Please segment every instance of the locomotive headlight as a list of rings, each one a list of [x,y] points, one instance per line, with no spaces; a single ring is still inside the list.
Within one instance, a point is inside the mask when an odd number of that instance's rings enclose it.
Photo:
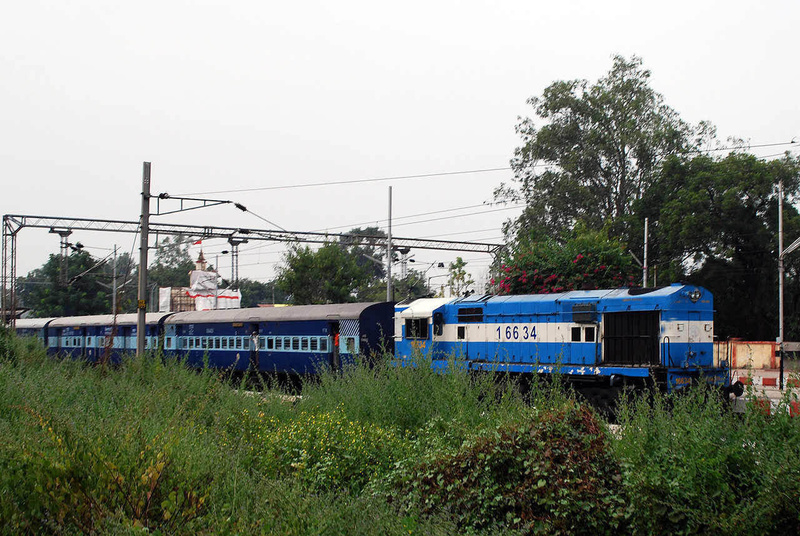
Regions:
[[[693,303],[695,303],[699,300],[701,296],[701,292],[696,289],[688,293],[688,296]]]

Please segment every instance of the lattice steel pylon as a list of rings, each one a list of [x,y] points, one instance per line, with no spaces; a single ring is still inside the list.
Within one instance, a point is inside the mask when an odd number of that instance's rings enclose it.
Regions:
[[[13,325],[16,314],[17,285],[16,272],[17,235],[24,227],[72,231],[76,230],[124,233],[139,233],[139,221],[132,221],[26,215],[3,215],[2,287],[2,311]],[[243,240],[256,241],[317,243],[321,244],[338,241],[343,237],[349,241],[362,239],[377,247],[386,247],[387,238],[373,235],[359,235],[234,227],[203,226],[150,222],[150,234],[164,234],[205,239],[219,238],[239,243]],[[407,238],[392,236],[392,249],[408,248],[485,253],[495,255],[503,248],[503,244]],[[236,266],[234,279],[238,281],[238,246],[237,253],[233,260]]]
[[[22,227],[14,227],[11,220],[8,216],[4,216],[2,225],[3,227],[2,240],[2,289],[0,293],[2,300],[0,307],[3,323],[10,323],[12,330],[15,325],[16,315],[16,303],[17,299],[16,292],[17,283],[16,278],[16,236]]]

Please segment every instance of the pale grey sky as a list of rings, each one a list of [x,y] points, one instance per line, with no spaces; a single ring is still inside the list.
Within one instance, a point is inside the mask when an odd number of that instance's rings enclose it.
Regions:
[[[0,167],[2,175],[1,213],[137,220],[143,160],[152,162],[153,192],[188,193],[505,167],[519,141],[514,131],[518,116],[530,114],[525,102],[555,80],[581,78],[594,81],[610,69],[612,54],[639,55],[653,74],[651,84],[686,121],[711,120],[722,138],[738,135],[755,145],[800,140],[800,121],[797,31],[800,2],[682,1],[660,4],[629,1],[533,2],[529,1],[411,1],[392,6],[376,1],[304,2],[143,0],[138,2],[93,1],[47,2],[6,2],[0,22]],[[243,203],[254,212],[292,231],[346,230],[355,225],[386,224],[388,185],[393,185],[395,218],[492,201],[492,190],[512,173],[500,172],[350,185],[214,195]],[[504,210],[411,225],[397,219],[395,235],[499,242],[501,223],[519,210]],[[20,234],[18,275],[24,275],[58,251],[58,237],[27,228]],[[228,206],[161,218],[167,222],[268,228],[263,221]],[[269,280],[283,246],[242,246],[241,274]],[[77,232],[72,236],[100,258],[113,243],[130,252],[133,236]],[[490,260],[487,255],[463,254],[478,277]],[[418,250],[419,262],[451,261],[455,255]],[[209,258],[228,246],[220,241],[203,244]],[[781,152],[781,148],[753,150],[763,156]],[[224,276],[230,261],[219,259]]]

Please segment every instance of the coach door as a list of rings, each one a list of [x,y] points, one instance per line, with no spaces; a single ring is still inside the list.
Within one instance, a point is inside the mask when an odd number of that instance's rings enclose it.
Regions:
[[[659,350],[660,313],[656,311],[605,313],[603,319],[604,364],[635,366],[659,365]]]
[[[259,371],[259,323],[251,323],[250,328],[250,342],[249,367],[251,371]]]
[[[328,327],[328,331],[330,335],[330,342],[331,348],[330,365],[332,370],[337,370],[341,367],[340,348],[340,325],[338,320],[330,320]]]

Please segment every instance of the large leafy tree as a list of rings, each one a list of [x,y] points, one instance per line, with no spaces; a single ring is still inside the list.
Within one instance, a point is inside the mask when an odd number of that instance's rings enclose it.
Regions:
[[[764,161],[748,154],[731,154],[720,160],[702,154],[691,159],[672,157],[665,162],[653,183],[636,207],[639,223],[647,216],[651,222],[650,240],[651,264],[659,266],[659,277],[663,280],[685,279],[710,289],[715,296],[716,318],[716,333],[722,337],[735,336],[753,340],[774,338],[777,334],[778,182],[783,181],[788,200],[800,195],[800,159],[788,156],[780,160]],[[792,337],[800,337],[795,315],[800,297],[800,261],[791,255],[787,260],[787,316]],[[784,215],[785,231],[789,241],[800,235],[800,217],[792,205],[786,202]]]
[[[189,272],[195,269],[195,265],[189,254],[189,243],[176,236],[171,238],[167,237],[157,244],[154,262],[150,267],[148,273],[149,282],[159,287],[185,287],[189,285]]]
[[[111,291],[104,276],[102,269],[105,265],[85,251],[77,251],[70,254],[67,260],[67,277],[63,279],[61,273],[61,255],[51,255],[43,266],[32,271],[25,277],[18,281],[22,305],[31,308],[35,317],[72,316],[111,313]]]
[[[357,290],[368,281],[369,275],[358,263],[355,256],[336,243],[327,243],[315,251],[307,246],[293,246],[285,256],[283,265],[279,270],[277,281],[278,287],[287,293],[294,304],[316,304],[354,302],[357,297]]]
[[[544,90],[542,96],[528,99],[537,119],[525,118],[516,127],[523,140],[512,161],[515,177],[514,184],[500,186],[495,197],[524,200],[526,207],[522,215],[507,229],[512,233],[529,234],[532,230],[542,234],[555,235],[570,230],[578,220],[597,230],[610,222],[620,222],[631,213],[633,204],[648,188],[661,161],[667,155],[694,147],[694,129],[680,118],[649,85],[650,71],[643,68],[641,58],[614,56],[611,70],[594,84],[584,80],[556,81]]]

